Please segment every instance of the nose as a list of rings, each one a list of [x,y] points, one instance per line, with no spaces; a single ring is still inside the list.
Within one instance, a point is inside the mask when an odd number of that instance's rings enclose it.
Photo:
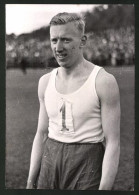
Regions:
[[[56,44],[56,52],[60,52],[63,51],[63,45],[61,41],[59,39]]]

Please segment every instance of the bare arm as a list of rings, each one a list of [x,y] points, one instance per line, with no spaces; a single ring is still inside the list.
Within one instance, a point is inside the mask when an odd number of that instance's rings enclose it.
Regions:
[[[41,163],[42,153],[43,155],[43,149],[45,142],[47,138],[48,130],[48,118],[44,102],[44,93],[46,86],[48,82],[48,75],[44,75],[46,76],[41,77],[40,81],[39,79],[38,94],[40,104],[40,108],[39,112],[38,123],[37,131],[33,142],[32,150],[30,162],[30,167],[28,179],[27,185],[27,189],[31,189],[35,188],[32,186],[35,184],[39,171]]]
[[[116,81],[114,77],[104,71],[101,71],[98,79],[98,86],[97,91],[100,98],[101,106],[102,127],[103,129],[106,141],[106,147],[103,161],[102,170],[102,175],[99,190],[111,190],[113,186],[118,169],[119,160],[120,152],[120,106],[119,89]]]

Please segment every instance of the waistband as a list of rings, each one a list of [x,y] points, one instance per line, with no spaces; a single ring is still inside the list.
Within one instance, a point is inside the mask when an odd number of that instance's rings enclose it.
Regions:
[[[82,142],[69,142],[71,143],[61,142],[59,141],[48,137],[47,140],[48,141],[52,141],[53,142],[62,144],[67,145],[103,145],[103,143],[101,142],[92,143],[86,142],[80,143]]]

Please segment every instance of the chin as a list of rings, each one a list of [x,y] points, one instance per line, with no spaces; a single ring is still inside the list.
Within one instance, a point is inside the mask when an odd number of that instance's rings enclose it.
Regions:
[[[62,67],[66,67],[64,68],[68,67],[68,64],[63,62],[58,62],[59,66]]]

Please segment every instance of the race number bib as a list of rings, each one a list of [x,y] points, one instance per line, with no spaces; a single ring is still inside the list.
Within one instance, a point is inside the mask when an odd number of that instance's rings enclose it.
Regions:
[[[58,107],[58,124],[60,132],[64,134],[69,134],[74,133],[73,121],[72,110],[72,103],[64,99],[61,99],[61,100]]]

